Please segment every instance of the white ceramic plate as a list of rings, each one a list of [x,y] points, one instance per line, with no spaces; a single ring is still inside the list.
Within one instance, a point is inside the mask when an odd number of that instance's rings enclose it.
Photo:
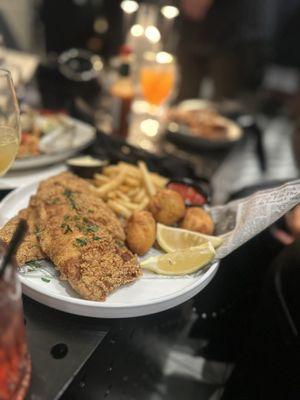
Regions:
[[[51,165],[59,162],[64,161],[85,148],[95,139],[96,133],[95,128],[88,124],[73,118],[69,118],[70,122],[75,125],[75,136],[73,144],[71,148],[65,151],[60,152],[53,154],[42,154],[37,156],[27,157],[23,159],[18,159],[15,161],[10,169],[12,171],[22,170],[34,168],[39,168],[43,166]]]
[[[58,164],[47,166],[36,169],[21,170],[13,171],[9,171],[2,177],[0,177],[0,190],[10,190],[15,189],[28,184],[44,180],[65,170],[66,170],[65,164]]]
[[[105,302],[98,302],[81,299],[71,288],[68,284],[59,280],[53,267],[47,266],[40,271],[23,274],[19,274],[24,293],[38,302],[59,310],[74,314],[100,318],[117,318],[141,316],[160,312],[178,305],[190,299],[202,290],[211,280],[217,271],[219,263],[215,262],[192,276],[176,277],[171,278],[158,276],[147,272],[138,280],[117,290],[109,296]],[[36,192],[37,182],[20,188],[10,193],[0,204],[0,227],[21,209],[27,206],[30,196]],[[45,279],[45,275],[50,279]]]

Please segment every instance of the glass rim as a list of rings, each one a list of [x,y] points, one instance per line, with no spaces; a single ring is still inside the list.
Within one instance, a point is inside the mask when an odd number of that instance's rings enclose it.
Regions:
[[[0,68],[0,77],[3,76],[5,76],[11,79],[12,77],[11,73],[8,69],[4,68]]]

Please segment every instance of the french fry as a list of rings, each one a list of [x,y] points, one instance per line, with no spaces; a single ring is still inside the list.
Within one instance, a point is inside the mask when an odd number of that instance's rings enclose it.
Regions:
[[[142,176],[147,192],[150,196],[154,196],[156,192],[156,188],[155,188],[153,183],[150,177],[149,172],[146,165],[143,161],[139,161],[138,163]]]
[[[120,161],[118,165],[121,169],[125,169],[128,177],[129,176],[135,178],[141,179],[141,173],[139,169],[137,167],[127,163],[121,162]]]
[[[139,192],[140,191],[140,187],[136,187],[138,188],[134,188],[128,191],[127,195],[131,198],[133,199]]]
[[[168,181],[168,179],[157,174],[151,173],[153,174],[150,174],[152,181],[156,186],[161,187],[161,188],[165,186]]]
[[[129,210],[130,210],[134,211],[138,209],[139,205],[138,204],[134,204],[127,201],[125,201],[121,199],[117,201],[119,202],[118,203],[120,204]]]
[[[150,201],[151,200],[147,197],[145,198],[144,198],[142,202],[138,205],[137,209],[138,211],[143,210],[147,207]]]
[[[121,199],[126,202],[129,202],[130,204],[130,198],[119,190],[119,191],[114,192],[116,193],[116,197],[117,197]]]
[[[94,177],[94,181],[93,181],[96,186],[100,186],[108,182],[109,182],[110,178],[104,175],[100,174],[95,174]]]
[[[117,164],[108,166],[103,169],[101,174],[95,174],[94,178],[91,182],[94,190],[118,216],[128,219],[131,215],[133,211],[145,209],[149,203],[150,197],[154,195],[156,191],[165,186],[167,179],[156,173],[149,172],[145,163],[141,160],[137,166],[124,162],[120,162]]]
[[[125,184],[120,185],[119,190],[124,193],[128,193],[131,188],[127,184],[123,183]]]
[[[123,170],[120,174],[109,182],[105,184],[99,188],[97,190],[100,196],[105,196],[109,192],[121,185],[125,178],[125,173]]]
[[[113,200],[109,200],[107,203],[107,204],[113,211],[119,215],[124,217],[127,219],[131,216],[131,212],[128,209],[118,202]]]
[[[103,168],[103,172],[110,173],[115,172],[113,173],[120,172],[120,167],[117,165],[109,165]]]
[[[141,180],[130,176],[126,176],[125,180],[124,182],[128,185],[132,187],[136,187],[140,186],[141,182]]]
[[[115,170],[109,170],[107,171],[103,170],[102,173],[106,176],[110,178],[110,179],[115,177],[118,176],[121,171]]]
[[[113,200],[117,198],[116,192],[109,192],[106,197],[108,198],[106,199],[112,199]]]
[[[140,203],[146,196],[146,192],[144,188],[142,188],[133,199],[134,202],[136,203]]]

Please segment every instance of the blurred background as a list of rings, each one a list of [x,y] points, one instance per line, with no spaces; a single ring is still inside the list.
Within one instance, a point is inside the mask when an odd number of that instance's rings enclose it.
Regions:
[[[97,140],[87,152],[99,158],[132,162],[144,158],[150,168],[170,177],[189,177],[210,183],[212,204],[220,204],[299,177],[300,149],[300,0],[147,0],[0,0],[0,65],[11,69],[22,111],[28,108],[63,112],[97,127]],[[145,325],[139,320],[136,325],[141,333],[133,346],[137,351],[133,354],[145,370],[148,364],[138,358],[141,354],[154,365],[154,373],[142,379],[143,399],[218,399],[235,362],[240,367],[223,399],[294,399],[299,385],[289,380],[299,369],[293,350],[284,348],[285,340],[274,335],[278,327],[272,325],[256,330],[252,326],[262,327],[264,319],[276,305],[260,307],[261,290],[269,292],[265,282],[266,272],[279,252],[294,240],[282,220],[225,259],[215,280],[191,302],[169,313],[170,320],[151,317]],[[199,137],[190,130],[182,129],[182,112],[189,110],[215,109],[241,127],[239,137],[216,140],[209,136]],[[68,399],[90,398],[79,377],[63,398]],[[126,359],[119,364],[120,375],[125,370],[137,381],[140,376],[140,367],[129,369]],[[7,183],[23,181],[14,171],[10,171],[0,182],[0,188],[7,189]],[[122,385],[132,394],[131,398],[141,399],[139,390],[123,381]],[[97,369],[99,359],[94,358],[81,375]],[[90,379],[91,392],[100,393],[96,377]],[[114,398],[120,400],[117,381]],[[111,356],[107,346],[103,351],[107,359]],[[103,373],[107,373],[106,364],[101,366]],[[285,374],[280,370],[280,366],[285,365]]]

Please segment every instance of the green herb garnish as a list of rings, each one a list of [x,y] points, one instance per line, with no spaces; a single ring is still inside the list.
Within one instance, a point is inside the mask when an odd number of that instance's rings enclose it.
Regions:
[[[85,233],[91,233],[89,232],[95,233],[99,231],[99,227],[95,225],[90,224],[86,225],[80,224],[76,224],[76,226],[80,232]]]
[[[85,232],[84,227],[83,225],[77,223],[76,225],[77,229],[81,232]]]
[[[41,277],[41,280],[47,283],[51,282],[50,281],[50,279],[43,277]]]
[[[94,213],[94,210],[92,209],[88,209],[88,213]]]
[[[99,231],[99,227],[95,225],[88,225],[86,228],[88,232],[92,232],[95,233]]]
[[[102,237],[97,236],[93,236],[93,240],[97,241],[102,239],[100,238]]]
[[[56,197],[54,198],[52,198],[48,199],[47,203],[52,205],[59,204],[60,204],[60,199]]]
[[[70,226],[69,224],[65,223],[64,222],[61,226],[62,229],[64,234],[66,234],[70,232],[74,232],[73,231]]]
[[[87,245],[88,241],[88,239],[86,238],[76,238],[74,244],[77,247],[82,247]]]
[[[34,229],[34,233],[38,238],[40,236],[41,232],[41,231],[39,226],[35,225]]]
[[[70,216],[66,214],[66,216],[65,214],[63,219],[65,220],[63,221],[68,221],[72,218]]]
[[[70,205],[72,209],[77,210],[77,207],[74,197],[75,192],[72,191],[66,188],[63,193],[63,194],[69,202]]]
[[[36,261],[28,261],[30,262],[26,262],[26,265],[31,267],[32,269],[36,269],[40,267],[39,263]]]

